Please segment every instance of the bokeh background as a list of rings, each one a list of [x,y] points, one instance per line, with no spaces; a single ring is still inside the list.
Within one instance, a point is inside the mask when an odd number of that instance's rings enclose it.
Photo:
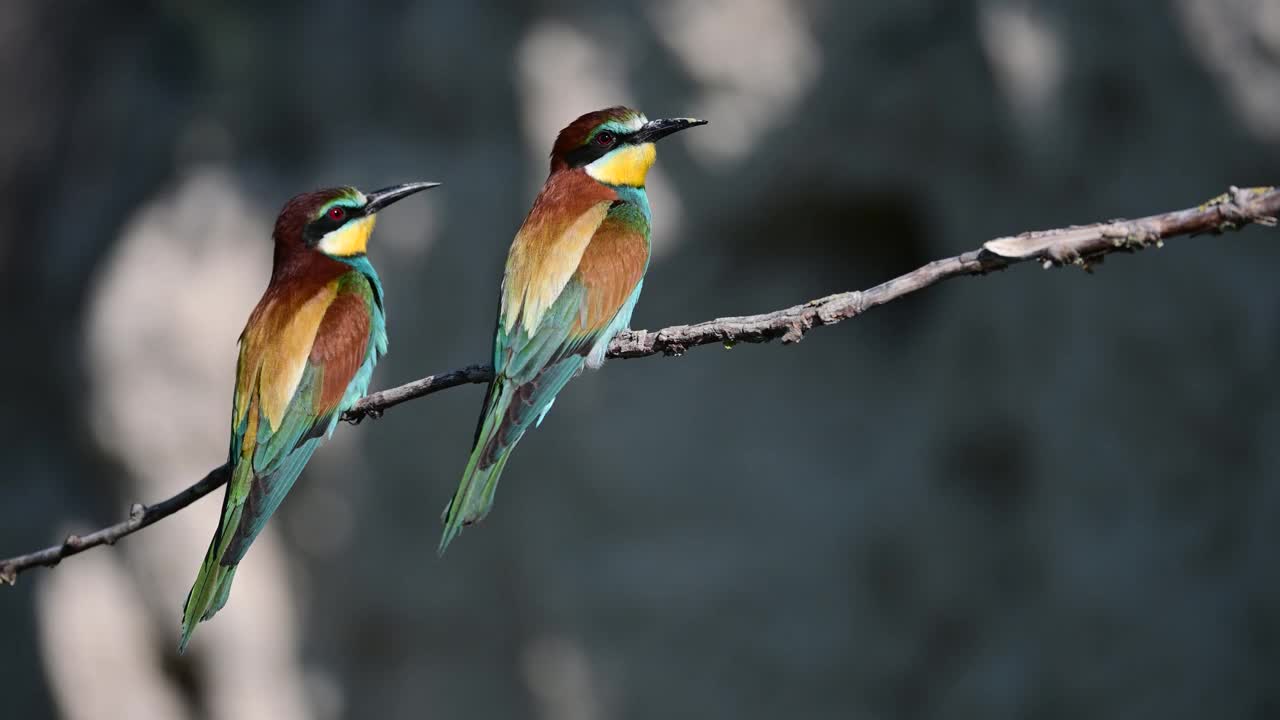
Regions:
[[[1024,266],[986,278],[952,281],[809,336],[802,344],[699,349],[682,358],[617,361],[573,384],[509,465],[494,514],[437,560],[438,517],[464,464],[483,388],[469,385],[398,408],[376,422],[340,427],[241,567],[230,605],[176,656],[179,609],[214,525],[220,493],[140,534],[0,587],[0,716],[25,719],[650,718],[1280,718],[1280,413],[1277,231],[1257,228],[1110,259],[1095,274]],[[0,327],[4,328],[0,556],[12,555],[123,517],[131,502],[161,500],[224,460],[236,335],[269,276],[271,219],[290,194],[320,186],[439,179],[446,186],[398,205],[382,219],[371,252],[387,288],[392,350],[374,377],[377,388],[485,359],[505,250],[543,178],[553,133],[583,111],[623,101],[655,115],[699,115],[713,124],[665,141],[649,187],[657,220],[654,260],[634,325],[647,328],[762,311],[877,282],[1002,234],[1192,206],[1234,185],[1280,183],[1280,3],[1275,0],[1078,1],[986,0],[543,2],[115,2],[10,0],[0,15]]]

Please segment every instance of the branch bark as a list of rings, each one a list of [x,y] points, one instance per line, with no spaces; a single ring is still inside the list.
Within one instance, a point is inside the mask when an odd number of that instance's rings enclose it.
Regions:
[[[1161,246],[1172,237],[1209,233],[1217,234],[1255,224],[1275,227],[1280,210],[1280,188],[1234,188],[1197,207],[1153,215],[1134,220],[1117,220],[1045,231],[1034,231],[988,241],[979,249],[933,262],[867,290],[844,292],[764,314],[716,319],[696,324],[671,326],[657,331],[623,331],[612,342],[607,355],[612,358],[636,358],[659,354],[680,355],[692,348],[705,344],[765,343],[779,338],[784,344],[798,343],[812,328],[834,324],[858,316],[864,311],[954,277],[985,274],[1027,261],[1037,260],[1046,268],[1071,264],[1090,270],[1108,254]],[[212,469],[202,480],[165,500],[149,506],[134,504],[127,520],[82,536],[70,535],[60,544],[0,561],[0,583],[15,583],[18,574],[33,567],[57,565],[62,559],[99,545],[109,545],[178,511],[227,482],[227,465]],[[431,376],[366,396],[342,417],[355,424],[402,403],[460,385],[489,382],[494,377],[491,365],[475,365]]]

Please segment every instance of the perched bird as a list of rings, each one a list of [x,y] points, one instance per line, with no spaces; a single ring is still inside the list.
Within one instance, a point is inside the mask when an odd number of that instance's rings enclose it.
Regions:
[[[387,348],[382,285],[365,252],[378,212],[402,198],[437,185],[418,182],[389,187],[367,195],[349,186],[301,194],[286,203],[275,224],[273,269],[269,283],[241,334],[232,416],[228,467],[230,471],[220,521],[185,603],[179,651],[184,650],[198,621],[210,619],[226,603],[237,565],[301,472],[320,442],[332,433],[343,412],[366,394],[374,365]]]
[[[511,246],[506,263],[493,350],[495,377],[488,388],[469,460],[457,490],[443,514],[444,530],[438,551],[442,554],[463,526],[480,521],[490,509],[501,472],[523,434],[546,415],[560,390],[585,367],[598,368],[612,338],[629,324],[649,261],[651,214],[645,188],[646,176],[656,157],[655,142],[662,137],[706,122],[689,118],[649,120],[640,112],[623,107],[614,107],[582,115],[559,133],[551,153],[550,173]]]

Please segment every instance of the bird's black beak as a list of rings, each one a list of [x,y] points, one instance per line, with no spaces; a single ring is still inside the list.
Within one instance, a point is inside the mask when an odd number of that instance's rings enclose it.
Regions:
[[[632,142],[637,143],[653,142],[676,132],[696,126],[708,124],[707,121],[693,118],[654,119],[644,124],[632,137]]]
[[[367,194],[364,209],[365,214],[372,214],[408,196],[427,189],[436,187],[441,183],[429,182],[415,182],[391,186]]]

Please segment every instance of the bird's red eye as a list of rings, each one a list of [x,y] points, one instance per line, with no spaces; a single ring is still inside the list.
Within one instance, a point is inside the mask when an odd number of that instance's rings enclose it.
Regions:
[[[607,147],[612,145],[616,139],[614,133],[607,131],[601,131],[595,137],[595,143],[602,147]]]
[[[334,221],[342,221],[346,216],[346,210],[341,206],[334,206],[328,210],[327,214],[330,219]]]

